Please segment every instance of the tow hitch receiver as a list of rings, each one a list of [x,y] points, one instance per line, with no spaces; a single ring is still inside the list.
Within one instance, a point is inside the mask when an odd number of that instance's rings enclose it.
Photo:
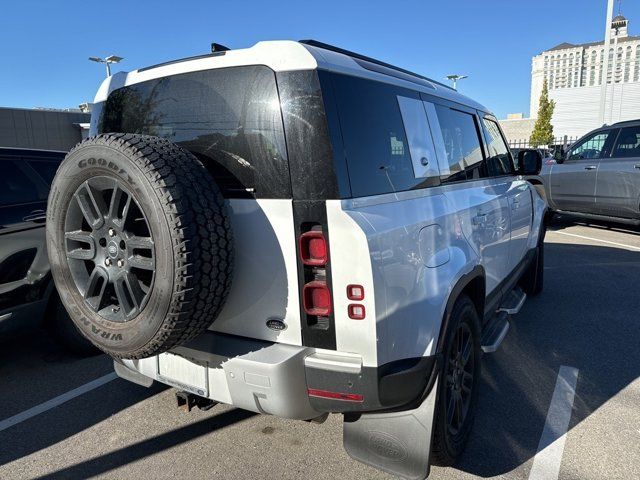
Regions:
[[[343,433],[344,448],[351,457],[366,464],[406,479],[424,480],[429,474],[429,461],[436,396],[438,390],[435,386],[420,406],[414,410],[386,413],[378,413],[362,414],[356,421],[348,421],[345,417]]]
[[[219,402],[184,391],[175,391],[177,405],[180,409],[187,413],[191,411],[193,407],[197,407],[201,410],[205,411],[210,409]]]

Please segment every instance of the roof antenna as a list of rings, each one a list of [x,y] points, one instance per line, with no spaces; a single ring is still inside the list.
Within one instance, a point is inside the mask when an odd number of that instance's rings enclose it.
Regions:
[[[215,43],[211,43],[211,52],[214,53],[218,52],[227,51],[231,49],[221,44]]]

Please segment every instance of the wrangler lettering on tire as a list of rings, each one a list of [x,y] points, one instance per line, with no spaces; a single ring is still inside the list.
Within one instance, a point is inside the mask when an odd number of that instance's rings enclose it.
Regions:
[[[233,264],[233,241],[229,218],[221,192],[213,179],[195,156],[173,143],[157,137],[132,134],[103,134],[83,141],[71,151],[61,165],[52,184],[47,215],[47,243],[53,276],[64,305],[81,333],[101,349],[114,357],[134,359],[156,355],[184,342],[203,332],[213,322],[223,305],[230,287]]]

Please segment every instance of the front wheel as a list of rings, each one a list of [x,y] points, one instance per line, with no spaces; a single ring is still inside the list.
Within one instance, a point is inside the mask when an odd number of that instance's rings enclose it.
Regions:
[[[450,317],[449,326],[443,350],[443,367],[439,387],[432,451],[432,461],[437,465],[452,466],[463,451],[470,434],[477,404],[481,365],[480,322],[474,303],[464,294],[456,302]]]

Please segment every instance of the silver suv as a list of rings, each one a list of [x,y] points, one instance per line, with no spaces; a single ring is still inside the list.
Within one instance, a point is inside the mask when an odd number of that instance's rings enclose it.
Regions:
[[[559,151],[555,157],[557,161],[543,167],[542,176],[550,208],[555,211],[597,219],[614,220],[639,225],[640,221],[640,119],[613,124],[594,130],[573,144],[566,154]]]
[[[47,233],[53,275],[65,305],[83,334],[113,358],[118,375],[145,386],[156,380],[178,388],[186,408],[221,402],[256,412],[303,420],[322,420],[329,413],[344,413],[344,446],[352,457],[401,476],[424,479],[429,473],[429,459],[451,465],[461,453],[472,427],[478,392],[482,351],[494,352],[508,331],[509,315],[517,313],[528,295],[542,290],[545,203],[523,176],[538,174],[539,160],[529,171],[522,160],[516,166],[495,118],[486,108],[442,84],[382,62],[315,41],[273,41],[242,50],[226,50],[111,76],[99,88],[92,117],[93,136],[71,151],[57,173],[49,199]]]

